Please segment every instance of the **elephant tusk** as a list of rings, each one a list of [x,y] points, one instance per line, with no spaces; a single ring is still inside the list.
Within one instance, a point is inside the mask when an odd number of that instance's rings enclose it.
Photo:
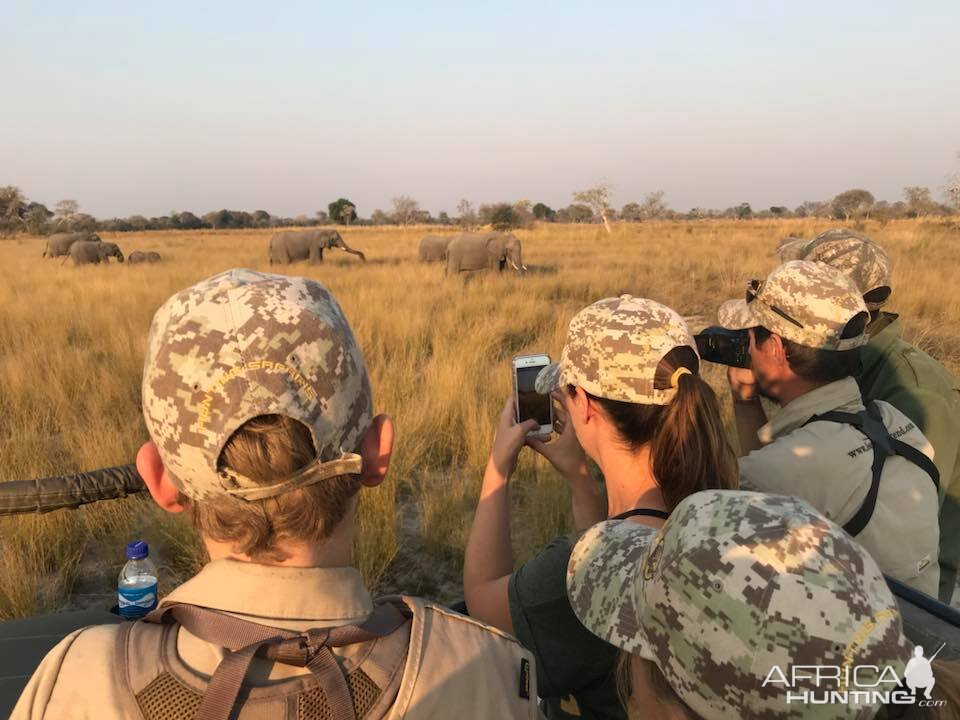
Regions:
[[[514,269],[518,271],[521,269],[516,265],[516,263],[512,261],[511,261],[511,264]]]
[[[528,269],[526,265],[524,265],[526,264],[522,265],[522,269],[524,272],[528,271]]]

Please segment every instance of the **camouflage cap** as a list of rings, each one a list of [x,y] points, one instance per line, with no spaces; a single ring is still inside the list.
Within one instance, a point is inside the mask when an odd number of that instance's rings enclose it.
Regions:
[[[844,228],[837,228],[823,232],[810,241],[804,241],[797,249],[783,243],[777,249],[782,263],[792,259],[800,259],[824,263],[839,270],[851,279],[864,295],[883,288],[889,291],[891,284],[891,263],[889,257],[882,247],[867,236]],[[889,296],[889,293],[880,295],[880,299],[866,303],[869,310],[876,310],[884,304]]]
[[[171,478],[186,495],[199,500],[223,494],[250,500],[273,496],[336,475],[361,472],[361,459],[355,452],[372,419],[372,397],[362,356],[342,310],[324,285],[309,279],[234,269],[215,275],[171,297],[156,313],[149,332],[142,387],[145,423]],[[229,437],[249,419],[270,413],[301,421],[312,433],[318,459],[282,482],[267,487],[218,464],[220,454]]]
[[[570,323],[560,362],[549,365],[540,372],[536,381],[536,390],[543,394],[568,384],[579,386],[596,397],[642,404],[668,404],[676,393],[676,386],[654,383],[657,366],[666,354],[677,347],[686,346],[697,352],[695,343],[683,318],[671,309],[652,300],[625,295],[599,300],[576,314]]]
[[[867,311],[859,289],[841,272],[823,264],[795,259],[779,266],[763,281],[749,281],[746,299],[726,301],[718,310],[719,325],[732,330],[761,326],[791,341],[807,347],[836,351],[852,349],[863,345],[869,340],[865,332],[850,338],[842,337],[847,325],[856,315]]]
[[[898,606],[874,560],[853,538],[801,499],[727,489],[698,492],[681,501],[660,530],[629,521],[606,521],[590,528],[573,549],[567,573],[568,592],[575,614],[588,629],[611,644],[655,663],[679,697],[701,718],[861,718],[865,706],[787,704],[785,684],[765,682],[776,665],[789,678],[791,666],[812,665],[893,667],[900,678],[912,648],[904,636]],[[837,681],[821,679],[819,688],[812,678],[790,688],[793,692],[842,690]]]
[[[807,239],[788,236],[779,242],[774,254],[778,257],[781,264],[792,260],[803,259],[802,256],[803,249],[809,241]]]

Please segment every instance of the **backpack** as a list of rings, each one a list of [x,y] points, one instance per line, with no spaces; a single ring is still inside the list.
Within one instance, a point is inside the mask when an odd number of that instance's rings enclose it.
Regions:
[[[164,604],[141,621],[123,624],[117,636],[116,661],[127,716],[144,720],[228,720],[346,720],[392,718],[422,718],[442,716],[522,718],[537,718],[535,675],[530,654],[512,638],[477,621],[416,598],[397,596],[378,600],[370,617],[361,624],[296,632],[250,622],[219,611],[181,603]],[[177,654],[177,637],[180,626],[204,641],[230,650],[209,679],[186,666]],[[242,683],[255,655],[278,662],[310,669],[310,673],[253,686]],[[356,646],[350,660],[335,657],[331,649]]]
[[[868,438],[872,444],[873,456],[871,485],[862,505],[854,515],[842,528],[854,538],[865,528],[872,516],[877,502],[882,471],[887,458],[894,455],[900,456],[912,463],[929,475],[939,494],[939,472],[931,459],[916,448],[890,435],[883,422],[880,408],[872,400],[864,410],[856,413],[833,411],[813,416],[805,422],[804,426],[814,422],[825,421],[851,425]]]

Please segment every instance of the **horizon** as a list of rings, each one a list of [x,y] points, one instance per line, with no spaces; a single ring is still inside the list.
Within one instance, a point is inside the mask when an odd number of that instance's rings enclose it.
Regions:
[[[677,212],[696,207],[723,209],[748,201],[755,209],[829,199],[849,188],[865,188],[879,200],[898,201],[905,186],[928,186],[938,202],[947,177],[960,170],[960,88],[951,73],[960,65],[960,46],[952,36],[960,23],[960,6],[940,0],[919,11],[894,3],[806,3],[802,8],[696,2],[670,8],[608,3],[587,13],[570,4],[533,3],[468,10],[428,2],[413,8],[375,4],[363,12],[290,3],[277,12],[217,3],[197,6],[176,2],[155,8],[96,3],[78,9],[61,1],[41,7],[16,1],[7,19],[16,30],[0,49],[13,92],[0,138],[1,182],[50,207],[67,197],[98,218],[263,209],[277,216],[313,215],[341,196],[354,201],[362,218],[391,207],[391,198],[408,194],[429,212],[454,214],[461,197],[477,205],[524,199],[559,209],[573,202],[572,193],[604,181],[611,186],[611,204],[617,209],[659,189]]]

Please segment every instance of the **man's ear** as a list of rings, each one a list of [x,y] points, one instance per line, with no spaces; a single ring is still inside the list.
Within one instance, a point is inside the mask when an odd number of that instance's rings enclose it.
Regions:
[[[393,448],[394,438],[394,424],[389,416],[382,414],[375,417],[361,440],[360,454],[363,460],[363,467],[361,473],[361,483],[368,487],[374,487],[382,483],[386,476]]]
[[[775,361],[779,365],[789,365],[787,359],[786,351],[781,336],[773,334],[764,345],[764,350],[767,351],[771,359]]]
[[[155,444],[151,441],[147,441],[139,450],[136,460],[136,467],[155,503],[168,512],[182,512],[188,508],[177,486],[172,482],[167,474]]]

